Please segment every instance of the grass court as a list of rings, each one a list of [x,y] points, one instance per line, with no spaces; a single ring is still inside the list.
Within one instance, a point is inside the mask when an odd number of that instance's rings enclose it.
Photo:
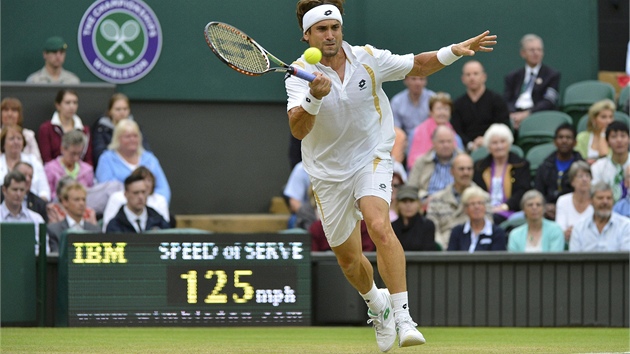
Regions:
[[[240,353],[306,354],[367,353],[379,353],[372,328],[368,325],[364,327],[284,327],[194,328],[1,328],[0,352],[6,353]],[[428,343],[419,347],[401,348],[395,347],[388,353],[598,353],[621,353],[630,351],[630,332],[628,328],[492,328],[426,327],[421,329]]]

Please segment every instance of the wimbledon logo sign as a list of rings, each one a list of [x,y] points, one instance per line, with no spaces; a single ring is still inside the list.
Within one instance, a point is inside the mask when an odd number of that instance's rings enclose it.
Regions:
[[[97,76],[107,82],[118,84],[133,83],[148,74],[159,59],[162,43],[162,35],[159,22],[155,14],[148,5],[139,0],[96,0],[84,14],[79,26],[78,35],[79,50],[86,66]]]

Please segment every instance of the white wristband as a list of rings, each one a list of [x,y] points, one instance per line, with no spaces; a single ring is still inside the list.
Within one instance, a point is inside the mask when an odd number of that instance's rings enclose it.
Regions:
[[[437,53],[437,58],[440,63],[446,66],[450,65],[456,61],[457,60],[461,58],[461,56],[458,56],[453,53],[451,47],[452,49],[453,44],[450,45],[446,47],[442,47]]]
[[[311,94],[309,89],[309,91],[305,96],[301,104],[302,108],[308,113],[314,116],[318,114],[319,111],[322,104],[322,100],[316,98]]]

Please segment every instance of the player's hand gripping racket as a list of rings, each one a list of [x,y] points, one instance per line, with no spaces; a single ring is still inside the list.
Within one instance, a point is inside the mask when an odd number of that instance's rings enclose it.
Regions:
[[[205,36],[207,44],[218,58],[230,67],[240,73],[251,76],[259,76],[271,72],[281,72],[290,74],[311,82],[315,79],[315,75],[295,67],[286,64],[267,51],[250,37],[233,26],[220,22],[209,22],[205,28]],[[270,59],[280,67],[270,68]]]

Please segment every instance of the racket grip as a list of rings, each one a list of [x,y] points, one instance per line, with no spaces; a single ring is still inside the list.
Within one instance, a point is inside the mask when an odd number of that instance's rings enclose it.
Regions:
[[[290,74],[298,77],[307,81],[311,82],[317,77],[311,73],[307,72],[303,70],[293,66],[289,66]]]

